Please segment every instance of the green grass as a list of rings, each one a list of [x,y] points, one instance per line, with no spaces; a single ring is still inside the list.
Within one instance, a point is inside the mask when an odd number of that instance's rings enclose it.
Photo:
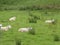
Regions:
[[[56,34],[59,35],[60,38],[60,12],[58,11],[50,11],[48,10],[46,15],[45,12],[46,11],[31,11],[32,14],[35,15],[39,16],[41,19],[36,22],[38,23],[29,23],[28,20],[29,16],[29,12],[27,11],[21,11],[13,10],[11,11],[0,11],[0,23],[2,23],[4,27],[5,26],[9,24],[13,26],[12,27],[9,31],[6,32],[2,31],[0,33],[1,33],[0,37],[1,35],[0,40],[0,45],[15,45],[15,38],[17,38],[21,40],[22,41],[22,45],[60,45],[60,42],[59,44],[60,40],[59,42],[55,42],[54,40],[54,36],[52,36]],[[27,33],[22,32],[24,33],[21,32],[18,32],[18,29],[22,27],[30,27],[28,26],[34,27],[35,31],[36,31],[36,35],[32,35]],[[57,20],[57,24],[53,25],[46,24],[45,21],[47,19],[51,19],[49,18],[53,18]],[[10,22],[9,23],[8,19],[13,16],[16,16],[17,17],[16,21]],[[1,22],[4,21],[6,22]],[[53,32],[54,31],[56,32]]]
[[[11,1],[7,0],[0,0],[1,5],[2,4],[13,5],[26,5],[37,4],[42,5],[40,4],[44,5],[47,4],[45,5],[50,4],[56,3],[54,4],[60,4],[60,0],[9,0]]]
[[[22,8],[20,7],[30,7],[31,9],[31,6],[35,6],[40,7],[45,9],[47,7],[52,7],[54,9],[55,8],[60,9],[60,0],[0,0],[0,10],[11,9],[9,10],[14,9],[12,10],[16,9],[15,10]]]

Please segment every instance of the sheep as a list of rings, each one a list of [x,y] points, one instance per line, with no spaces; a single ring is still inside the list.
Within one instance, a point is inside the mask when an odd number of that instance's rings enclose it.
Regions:
[[[1,27],[3,25],[1,24],[0,24]]]
[[[46,20],[45,23],[54,24],[55,22],[55,20],[53,19],[51,20]]]
[[[1,30],[8,31],[11,27],[11,25],[6,26],[2,27],[1,26]]]
[[[12,17],[8,20],[11,21],[15,21],[16,19],[15,15],[14,17]]]
[[[29,27],[27,28],[19,28],[19,30],[17,31],[24,32],[29,32],[27,31],[32,30],[32,26],[31,28]]]
[[[2,26],[2,25],[1,23],[0,26],[0,30]]]

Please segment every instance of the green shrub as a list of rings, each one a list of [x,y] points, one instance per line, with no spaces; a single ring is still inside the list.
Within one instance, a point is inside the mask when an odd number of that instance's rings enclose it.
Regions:
[[[29,18],[29,23],[37,23],[37,20],[33,18]]]
[[[29,30],[29,34],[35,35],[35,30],[33,29],[31,30]]]
[[[60,41],[60,40],[58,35],[54,35],[54,41]]]
[[[37,16],[34,16],[34,20],[35,19],[37,20],[41,18]]]
[[[17,39],[16,40],[16,45],[21,45],[21,40]]]

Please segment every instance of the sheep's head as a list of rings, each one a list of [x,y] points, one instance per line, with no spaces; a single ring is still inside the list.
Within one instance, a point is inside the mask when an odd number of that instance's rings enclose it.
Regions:
[[[29,30],[32,30],[32,27],[28,27]]]
[[[17,19],[16,18],[15,15],[13,18]]]

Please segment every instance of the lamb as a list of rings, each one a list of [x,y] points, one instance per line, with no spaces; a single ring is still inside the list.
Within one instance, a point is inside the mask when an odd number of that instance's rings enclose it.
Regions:
[[[8,20],[11,21],[15,21],[16,19],[15,15],[14,17],[12,17]]]
[[[24,32],[29,32],[27,31],[32,30],[32,26],[31,28],[29,27],[27,28],[21,28],[17,31]]]
[[[1,30],[8,31],[11,27],[11,25],[7,25],[9,26],[1,27]]]
[[[49,23],[54,24],[55,20],[53,19],[51,20],[46,20],[45,23]]]

